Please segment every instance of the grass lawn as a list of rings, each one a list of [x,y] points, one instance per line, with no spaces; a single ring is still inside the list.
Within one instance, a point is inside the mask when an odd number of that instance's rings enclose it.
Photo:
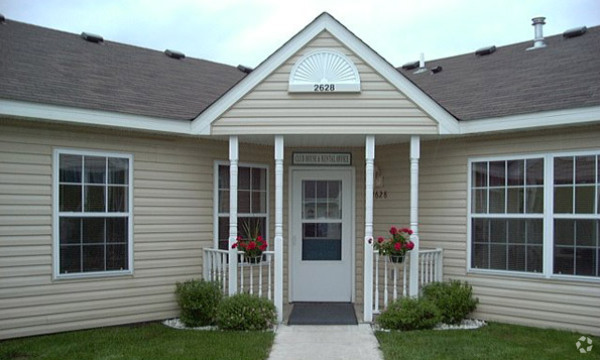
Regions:
[[[590,337],[593,342],[593,348],[590,353],[580,354],[575,345],[581,334],[562,331],[542,329],[495,323],[491,323],[486,326],[477,330],[467,330],[392,332],[377,332],[376,336],[379,341],[385,360],[402,359],[513,359],[525,360],[558,359],[575,359],[579,360],[600,359],[600,337]]]
[[[274,337],[274,332],[239,332],[178,330],[167,327],[159,323],[148,324],[105,328],[2,341],[0,341],[0,360],[36,360],[40,359],[73,360],[92,360],[96,359],[109,360],[149,360],[232,359],[267,359]]]

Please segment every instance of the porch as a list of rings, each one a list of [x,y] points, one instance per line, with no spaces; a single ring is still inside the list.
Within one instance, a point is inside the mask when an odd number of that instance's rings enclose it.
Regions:
[[[411,257],[407,257],[406,261],[399,264],[392,263],[387,256],[380,256],[375,250],[372,255],[373,259],[373,275],[372,314],[378,314],[386,308],[389,303],[401,297],[406,297],[411,293],[410,286]],[[238,251],[236,255],[237,267],[235,274],[237,286],[236,293],[247,293],[275,301],[274,292],[275,286],[274,266],[275,251],[265,251],[260,262],[256,263],[247,262],[242,251]],[[208,281],[218,282],[224,294],[228,294],[230,280],[229,251],[217,249],[208,248],[203,250],[203,278]],[[423,249],[418,251],[417,294],[422,287],[432,282],[442,281],[443,275],[443,249]],[[291,307],[286,304],[276,304],[282,311],[282,320],[287,319]],[[355,303],[355,308],[358,318],[364,320],[364,309]]]
[[[443,260],[441,249],[419,250],[418,215],[418,169],[420,138],[416,136],[404,137],[410,140],[410,226],[413,233],[411,239],[415,245],[402,264],[393,264],[373,250],[373,218],[375,190],[375,136],[363,136],[365,160],[364,164],[345,164],[337,167],[293,165],[290,160],[284,161],[284,136],[272,136],[275,170],[273,193],[274,197],[274,235],[259,263],[250,263],[243,252],[233,247],[239,232],[238,204],[239,136],[229,136],[228,197],[228,242],[221,249],[209,248],[203,250],[203,275],[205,279],[219,282],[224,293],[230,295],[241,292],[265,297],[275,303],[279,321],[284,321],[285,305],[296,301],[345,301],[361,305],[360,318],[367,323],[392,301],[403,296],[418,296],[421,286],[442,279]],[[321,185],[326,189],[322,198],[307,199],[308,185],[315,186],[314,193],[318,193]],[[287,234],[284,239],[283,209],[285,195],[289,206]],[[319,278],[335,272],[345,277],[339,282],[334,278],[317,285]],[[342,296],[322,293],[341,286],[342,281],[348,283],[347,289],[342,289]],[[318,228],[330,232],[319,241],[306,238],[317,237]],[[320,204],[328,210],[320,215],[305,216],[312,211],[319,213],[319,207],[311,203]],[[306,280],[299,288],[298,271],[303,267]],[[307,249],[317,243],[323,244],[317,250],[319,256]],[[284,194],[284,170],[288,170],[287,184],[289,191]],[[363,207],[365,215],[355,216],[358,207]],[[355,203],[354,196],[361,193],[360,204]],[[354,186],[364,181],[364,189]]]

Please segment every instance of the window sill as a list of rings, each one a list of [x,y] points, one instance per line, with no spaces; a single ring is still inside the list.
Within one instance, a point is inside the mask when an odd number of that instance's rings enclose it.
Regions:
[[[83,273],[61,274],[55,274],[54,279],[58,281],[67,280],[88,279],[109,278],[120,277],[133,276],[133,270],[128,270],[126,271],[117,271],[97,272]]]
[[[560,275],[554,274],[547,276],[542,273],[528,273],[513,271],[490,270],[484,269],[467,269],[467,275],[485,275],[497,277],[501,277],[508,278],[506,277],[519,278],[534,279],[555,281],[574,282],[600,283],[600,277],[592,277],[569,275]]]
[[[540,279],[544,279],[546,278],[543,273],[533,273],[514,271],[491,270],[489,269],[468,269],[466,274],[481,275],[485,275],[503,277],[515,277],[519,278]]]

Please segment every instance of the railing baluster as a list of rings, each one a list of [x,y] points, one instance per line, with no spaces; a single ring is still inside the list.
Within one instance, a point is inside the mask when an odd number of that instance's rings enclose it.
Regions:
[[[248,270],[250,274],[249,281],[250,282],[249,287],[250,288],[249,292],[252,296],[254,293],[254,281],[253,279],[254,269],[255,271],[254,266],[249,264],[248,266]]]
[[[374,255],[375,259],[374,263],[375,265],[375,277],[374,296],[374,312],[379,312],[379,264],[380,258],[379,254],[375,254],[377,255]]]
[[[398,275],[398,265],[396,264],[397,265],[393,265],[393,288],[393,299],[394,301],[397,300],[397,293],[398,295],[397,287],[398,279],[397,281]]]
[[[387,257],[385,257],[384,264],[384,308],[387,308],[388,304],[388,294],[389,296],[388,287],[388,261],[389,261]]]
[[[272,300],[272,286],[271,288],[272,278],[271,274],[272,268],[272,256],[271,254],[267,254],[268,263],[268,267],[267,268],[268,272],[267,297],[270,300]]]
[[[407,262],[406,260],[403,264],[403,283],[402,288],[403,286],[402,295],[404,297],[408,296],[407,295],[407,267],[406,262]],[[408,259],[408,256],[407,257]]]
[[[241,266],[237,266],[240,270],[240,288],[239,292],[242,293],[244,292],[244,268],[243,263],[244,265],[245,259],[244,254],[241,254],[242,259],[241,263],[242,262]]]
[[[263,289],[262,290],[263,284],[262,277],[264,264],[261,262],[259,266],[259,279],[258,296],[261,297],[262,297]]]

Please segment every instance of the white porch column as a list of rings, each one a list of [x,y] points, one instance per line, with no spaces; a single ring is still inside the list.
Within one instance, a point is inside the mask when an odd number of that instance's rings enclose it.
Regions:
[[[238,249],[233,249],[232,247],[235,242],[238,235],[237,202],[238,204],[238,171],[239,149],[239,142],[237,136],[230,136],[229,141],[230,178],[230,187],[229,210],[230,214],[229,221],[229,280],[228,292],[230,296],[237,292],[237,271],[238,259],[237,255]]]
[[[419,247],[418,216],[418,206],[419,202],[418,198],[419,186],[419,169],[420,147],[420,136],[411,136],[410,145],[410,227],[413,232],[411,239],[415,244],[414,248],[411,252],[410,261],[409,296],[414,297],[418,296],[419,254]]]
[[[374,171],[375,143],[375,137],[371,135],[366,136],[365,151],[366,162],[365,167],[365,227],[364,250],[364,267],[363,271],[364,277],[363,281],[364,305],[363,313],[365,322],[371,322],[373,315],[373,225],[373,193]]]
[[[275,147],[274,151],[275,159],[275,235],[274,239],[275,265],[274,302],[277,312],[277,319],[280,324],[283,320],[283,225],[283,180],[284,144],[284,140],[283,136],[275,136]]]

